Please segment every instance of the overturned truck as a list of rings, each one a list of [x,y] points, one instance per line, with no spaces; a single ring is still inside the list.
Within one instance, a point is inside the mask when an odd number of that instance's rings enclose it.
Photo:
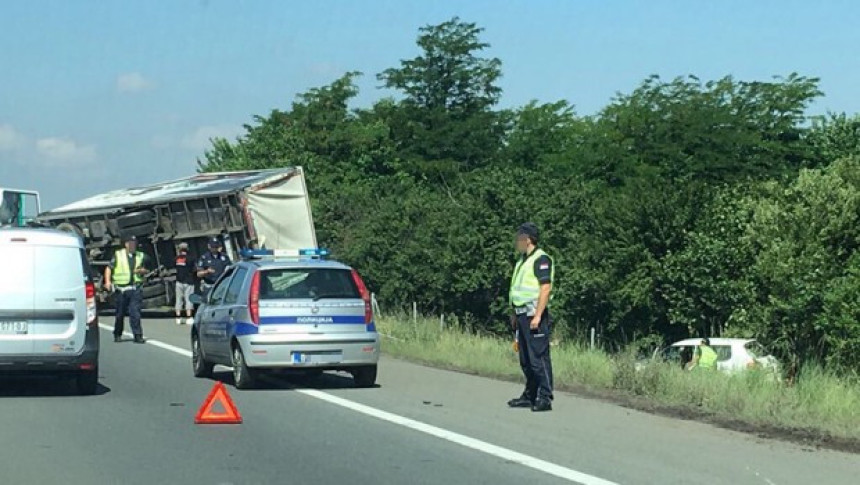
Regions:
[[[148,254],[154,268],[143,288],[144,308],[158,308],[173,304],[175,272],[174,264],[178,244],[185,241],[189,246],[189,256],[196,259],[206,251],[208,240],[213,237],[222,238],[225,249],[235,262],[241,248],[309,248],[317,245],[311,210],[304,177],[301,166],[281,169],[237,172],[207,173],[165,183],[104,193],[40,214],[38,223],[78,234],[84,240],[94,277],[99,281],[115,250],[121,247],[122,236],[131,235],[137,236],[140,250]],[[109,294],[102,289],[98,295],[101,302],[110,304]]]

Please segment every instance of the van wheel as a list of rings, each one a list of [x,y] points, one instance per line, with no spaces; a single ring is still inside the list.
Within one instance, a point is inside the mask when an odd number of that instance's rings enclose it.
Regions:
[[[98,366],[93,371],[81,371],[76,377],[76,385],[79,393],[83,395],[93,395],[96,393],[98,386]]]
[[[191,337],[192,341],[192,363],[194,376],[200,378],[211,378],[213,374],[214,364],[207,362],[203,356],[198,336],[196,332],[194,332]]]
[[[351,370],[355,386],[361,388],[367,388],[375,386],[377,375],[377,365],[370,365],[368,366],[362,366]]]
[[[249,368],[246,363],[243,353],[239,344],[238,343],[234,345],[233,352],[233,374],[235,387],[238,389],[250,389],[254,387],[256,379],[255,371]]]

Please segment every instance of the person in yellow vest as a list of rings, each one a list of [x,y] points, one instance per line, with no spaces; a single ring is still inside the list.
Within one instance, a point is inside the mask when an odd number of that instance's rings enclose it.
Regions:
[[[710,346],[710,342],[708,338],[703,338],[696,350],[693,357],[688,365],[688,370],[698,369],[711,370],[715,370],[717,366],[718,355],[714,349]]]
[[[124,328],[124,321],[126,313],[128,314],[135,342],[141,344],[145,342],[141,324],[141,309],[143,297],[141,287],[148,271],[147,267],[148,263],[145,253],[137,250],[137,241],[135,236],[128,236],[124,239],[124,248],[117,250],[105,271],[104,278],[104,288],[115,293],[116,309],[114,332],[114,342],[121,342]]]
[[[509,298],[512,309],[511,324],[517,335],[520,363],[526,381],[525,389],[521,396],[507,402],[509,407],[529,407],[536,412],[552,410],[553,396],[553,379],[550,352],[550,344],[551,320],[548,307],[554,276],[553,261],[545,252],[537,247],[539,236],[538,227],[532,223],[524,223],[517,230],[515,244],[520,256],[516,263],[511,281]]]

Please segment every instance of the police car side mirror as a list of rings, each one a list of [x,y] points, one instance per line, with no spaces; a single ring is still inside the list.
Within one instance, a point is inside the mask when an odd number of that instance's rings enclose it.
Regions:
[[[193,304],[196,305],[201,305],[206,302],[205,301],[204,297],[200,294],[194,293],[189,297],[189,301]]]

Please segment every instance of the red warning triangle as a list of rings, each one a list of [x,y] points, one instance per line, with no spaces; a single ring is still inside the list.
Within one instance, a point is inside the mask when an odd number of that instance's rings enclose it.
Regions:
[[[195,424],[238,424],[242,423],[242,418],[222,382],[218,381],[213,387],[206,399],[204,401],[195,418]],[[224,411],[222,412],[217,412],[213,409],[216,404],[220,404]]]

